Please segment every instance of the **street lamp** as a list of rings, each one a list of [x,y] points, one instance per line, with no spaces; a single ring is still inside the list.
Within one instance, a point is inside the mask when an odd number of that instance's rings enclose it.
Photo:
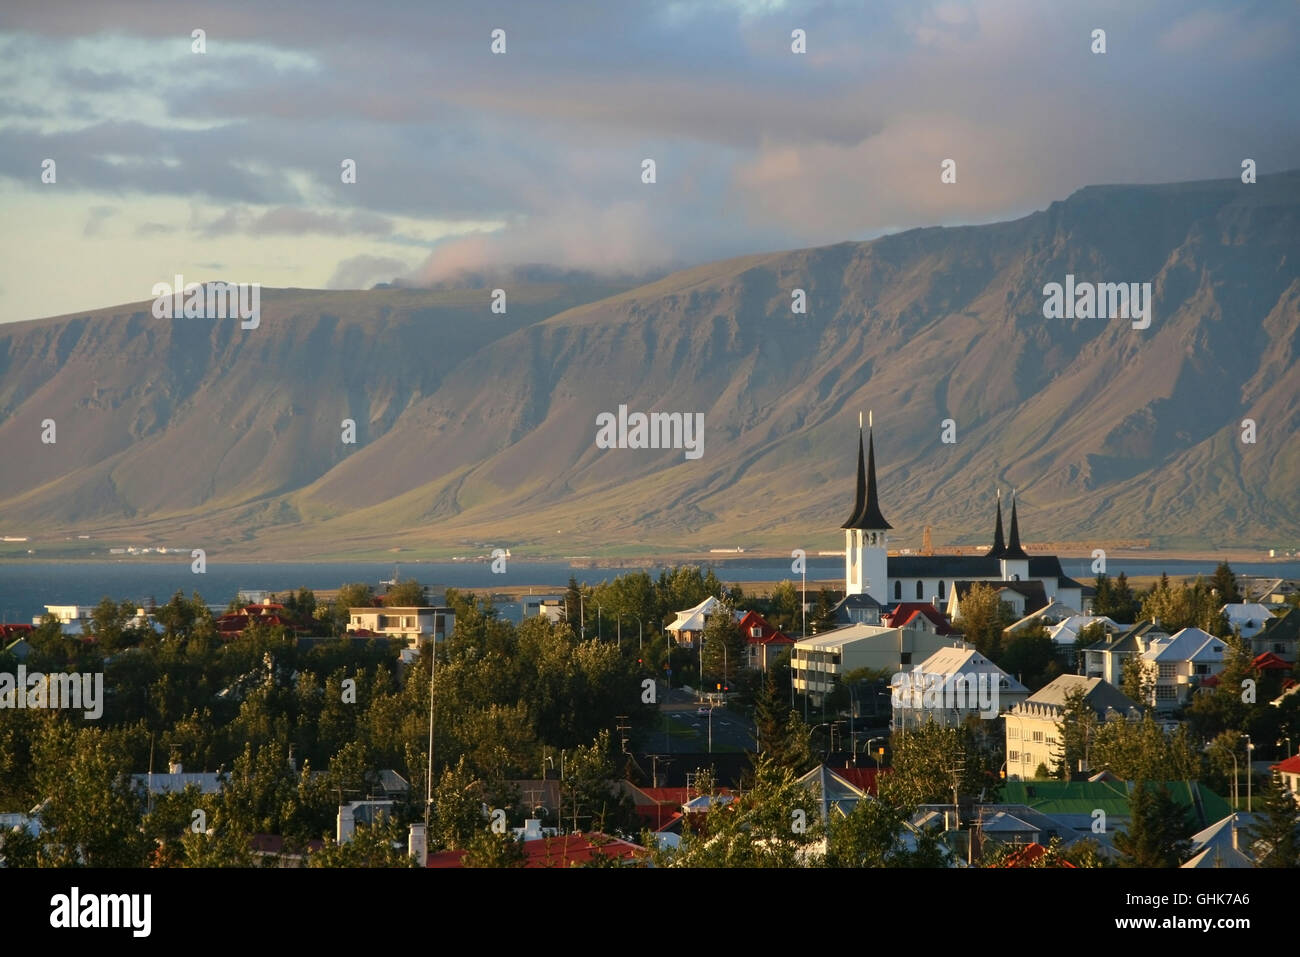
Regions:
[[[880,768],[880,761],[879,757],[872,746],[877,742],[887,740],[882,737],[873,737],[868,740],[868,749],[871,753],[876,764],[877,772]]]
[[[1252,781],[1253,773],[1251,755],[1254,746],[1248,733],[1243,735],[1247,742],[1246,756],[1247,758],[1247,779],[1248,801],[1248,813],[1251,813],[1253,809],[1252,796]]]

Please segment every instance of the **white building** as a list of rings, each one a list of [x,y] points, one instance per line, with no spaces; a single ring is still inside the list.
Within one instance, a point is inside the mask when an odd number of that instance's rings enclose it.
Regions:
[[[1159,710],[1172,710],[1186,703],[1201,681],[1222,671],[1226,648],[1223,640],[1194,627],[1183,629],[1167,639],[1154,640],[1141,656],[1147,672],[1156,678],[1151,703]]]
[[[1010,520],[1009,542],[1004,540],[1000,493],[998,498],[993,548],[984,555],[887,555],[888,531],[892,528],[881,512],[877,489],[873,435],[868,436],[866,459],[860,430],[855,506],[844,525],[846,595],[868,594],[883,606],[902,601],[925,601],[944,607],[956,582],[980,581],[1012,586],[1019,582],[1038,587],[1014,600],[1020,617],[1058,600],[1072,608],[1087,611],[1091,608],[1092,589],[1066,576],[1056,556],[1029,556],[1021,546],[1016,502],[1013,496]]]
[[[893,710],[895,731],[905,731],[931,722],[944,726],[960,725],[971,715],[990,720],[1029,697],[1026,687],[976,650],[968,647],[949,647],[938,650],[910,671],[900,671],[893,679]]]
[[[1261,603],[1231,603],[1225,605],[1221,608],[1230,628],[1238,630],[1243,638],[1252,638],[1262,630],[1268,620],[1274,617],[1271,611]]]
[[[455,624],[455,616],[452,608],[440,606],[407,606],[403,607],[354,607],[349,609],[349,622],[347,628],[348,633],[366,632],[380,636],[403,639],[411,646],[416,647],[431,639],[441,643],[453,633]]]
[[[860,624],[824,632],[796,642],[791,653],[792,681],[797,692],[810,695],[817,701],[832,690],[841,675],[862,668],[897,672],[909,669],[942,648],[965,647],[964,643],[951,636],[937,634],[934,630],[919,626],[897,628]]]

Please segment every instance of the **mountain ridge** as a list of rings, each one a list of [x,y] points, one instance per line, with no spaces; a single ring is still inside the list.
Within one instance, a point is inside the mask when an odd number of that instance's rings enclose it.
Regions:
[[[0,525],[46,535],[169,536],[252,555],[363,554],[392,547],[439,551],[477,540],[509,544],[516,554],[560,554],[574,546],[690,551],[733,542],[771,548],[832,548],[851,488],[856,412],[874,409],[882,507],[900,545],[917,547],[925,524],[943,541],[984,542],[990,533],[994,486],[1017,487],[1028,540],[1144,538],[1170,547],[1283,544],[1300,532],[1300,377],[1300,171],[1240,181],[1091,186],[1018,219],[994,224],[910,229],[868,241],[745,256],[683,269],[639,286],[591,278],[509,287],[507,315],[491,315],[485,289],[263,290],[261,329],[242,332],[234,320],[153,320],[146,302],[0,326],[0,447],[12,450],[0,475]],[[1123,319],[1043,319],[1043,286],[1073,273],[1082,282],[1151,282],[1155,306],[1151,329],[1135,330]],[[686,461],[679,450],[596,449],[595,415],[627,408],[705,413],[704,456]],[[339,442],[341,419],[357,420],[357,445]],[[58,443],[42,446],[39,422],[58,422]],[[790,313],[794,288],[807,291],[807,315]],[[1241,443],[1242,418],[1257,420],[1257,443]],[[954,419],[957,443],[941,442],[943,420]]]

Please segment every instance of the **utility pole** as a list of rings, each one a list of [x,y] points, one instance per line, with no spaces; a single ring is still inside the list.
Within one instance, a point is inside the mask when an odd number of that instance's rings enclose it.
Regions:
[[[432,781],[434,737],[434,681],[436,673],[436,662],[437,640],[436,635],[431,636],[429,644],[431,655],[431,671],[429,689],[430,704],[429,712],[428,759],[426,773],[426,804],[424,821],[426,837],[428,832],[432,802]]]

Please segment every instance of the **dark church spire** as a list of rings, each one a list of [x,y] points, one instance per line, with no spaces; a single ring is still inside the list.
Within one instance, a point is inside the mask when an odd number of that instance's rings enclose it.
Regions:
[[[987,553],[985,557],[1001,559],[1006,556],[1006,547],[1003,532],[1003,525],[1001,509],[1000,488],[997,495],[997,504],[996,523],[994,543],[992,549]]]
[[[860,428],[856,493],[854,511],[851,517],[841,527],[846,529],[883,530],[893,528],[884,518],[879,508],[874,457],[874,441],[872,433],[868,432],[868,451],[866,464],[864,468],[862,433]]]
[[[1015,495],[1014,489],[1012,495],[1012,504],[1009,535],[1009,540],[1004,557],[1008,559],[1028,559],[1029,557],[1020,544]]]

